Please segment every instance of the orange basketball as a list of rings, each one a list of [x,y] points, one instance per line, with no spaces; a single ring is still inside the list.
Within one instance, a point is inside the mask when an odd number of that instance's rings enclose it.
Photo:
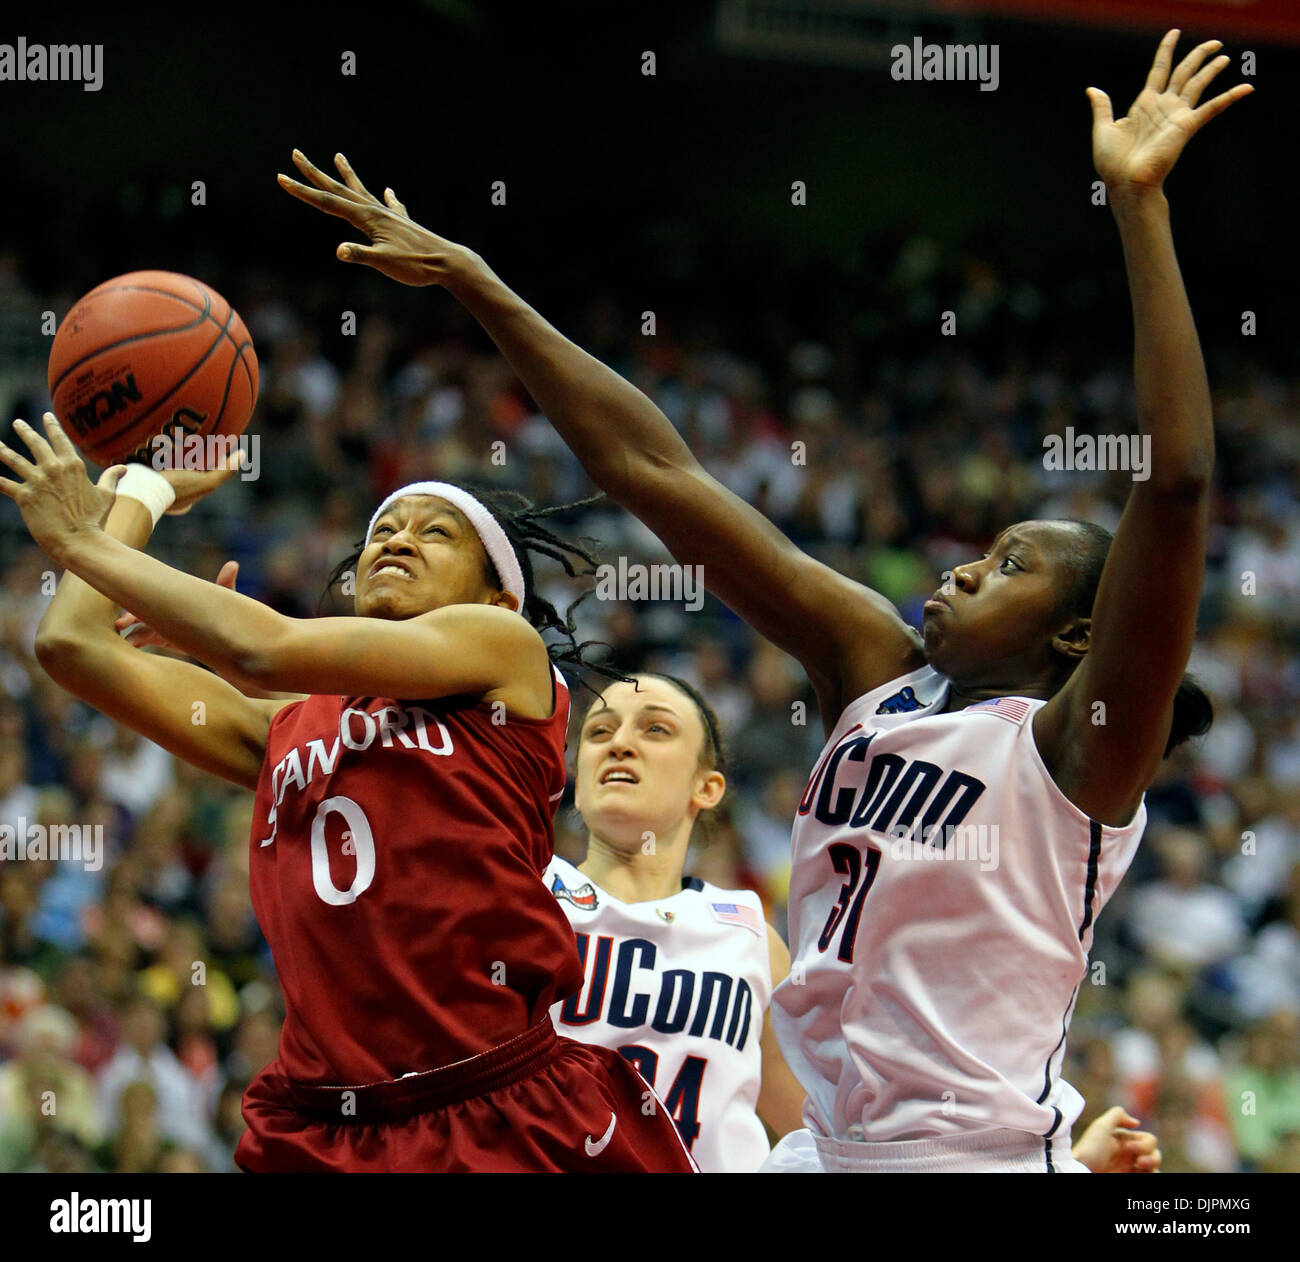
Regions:
[[[200,449],[189,436],[228,435],[235,438],[246,428],[258,394],[258,363],[246,326],[231,305],[207,285],[192,277],[164,271],[137,271],[110,279],[80,298],[58,328],[49,357],[48,380],[54,410],[65,431],[85,457],[101,467],[133,459],[149,465],[157,436],[176,437],[178,427],[185,432],[177,452]]]

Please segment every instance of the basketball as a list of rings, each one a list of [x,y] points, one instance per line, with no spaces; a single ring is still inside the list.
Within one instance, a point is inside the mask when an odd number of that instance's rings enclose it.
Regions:
[[[258,361],[248,332],[237,312],[221,295],[194,277],[151,269],[128,273],[103,282],[76,302],[57,330],[48,362],[48,383],[55,414],[84,457],[101,466],[134,459],[149,464],[153,441],[165,433],[171,439],[179,428],[188,453],[190,436],[226,435],[231,443],[246,428],[258,394]],[[205,468],[220,461],[201,459],[186,466]]]

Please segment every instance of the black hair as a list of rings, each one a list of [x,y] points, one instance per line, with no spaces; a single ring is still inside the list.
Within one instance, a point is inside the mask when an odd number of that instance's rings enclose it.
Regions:
[[[1073,519],[1051,519],[1073,527],[1072,538],[1066,549],[1066,559],[1072,574],[1072,581],[1063,593],[1058,610],[1060,616],[1091,617],[1105,562],[1114,538],[1111,532],[1095,523]],[[1203,736],[1210,728],[1214,719],[1213,705],[1209,697],[1191,675],[1185,673],[1175,693],[1170,731],[1163,757],[1168,757],[1173,750],[1191,738]]]
[[[625,683],[627,677],[587,658],[586,651],[596,646],[605,647],[601,641],[577,641],[574,610],[595,589],[589,586],[562,614],[536,591],[532,555],[546,556],[558,562],[569,577],[590,577],[596,574],[599,541],[587,538],[573,544],[540,524],[544,518],[587,507],[603,500],[603,494],[552,507],[538,508],[527,497],[506,489],[483,487],[468,483],[453,483],[482,503],[506,534],[521,569],[526,596],[520,613],[540,633],[557,632],[561,642],[547,641],[547,652],[553,664],[594,672]],[[355,573],[356,565],[369,540],[364,538],[332,571],[318,605],[318,613],[335,586],[349,573]],[[485,568],[486,581],[499,588],[504,587],[496,566],[488,555]]]

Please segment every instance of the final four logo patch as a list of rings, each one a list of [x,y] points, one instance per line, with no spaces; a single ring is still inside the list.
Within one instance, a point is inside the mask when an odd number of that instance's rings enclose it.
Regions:
[[[922,708],[926,703],[915,697],[913,686],[905,686],[901,690],[885,700],[878,707],[876,714],[889,714],[909,712]]]
[[[595,889],[592,884],[588,883],[571,891],[564,883],[561,877],[556,875],[550,890],[556,898],[569,901],[574,905],[584,910],[594,910],[599,905]]]

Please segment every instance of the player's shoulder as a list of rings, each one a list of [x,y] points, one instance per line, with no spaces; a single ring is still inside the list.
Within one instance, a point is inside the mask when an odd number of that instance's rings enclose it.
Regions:
[[[515,712],[506,701],[489,693],[477,699],[436,700],[424,703],[441,715],[450,715],[488,741],[501,738],[528,743],[540,741],[557,749],[562,759],[566,743],[570,709],[570,691],[566,680],[554,663],[548,661],[550,696],[549,712],[541,715],[528,715]]]
[[[286,694],[276,698],[250,698],[249,703],[265,721],[268,738],[272,732],[303,725],[310,726],[324,724],[328,726],[336,723],[343,710],[344,698],[328,694],[304,694],[291,696]]]
[[[927,662],[909,672],[887,681],[853,699],[845,707],[838,726],[842,729],[846,723],[856,723],[867,726],[892,725],[910,718],[934,713],[945,703],[950,681]]]

